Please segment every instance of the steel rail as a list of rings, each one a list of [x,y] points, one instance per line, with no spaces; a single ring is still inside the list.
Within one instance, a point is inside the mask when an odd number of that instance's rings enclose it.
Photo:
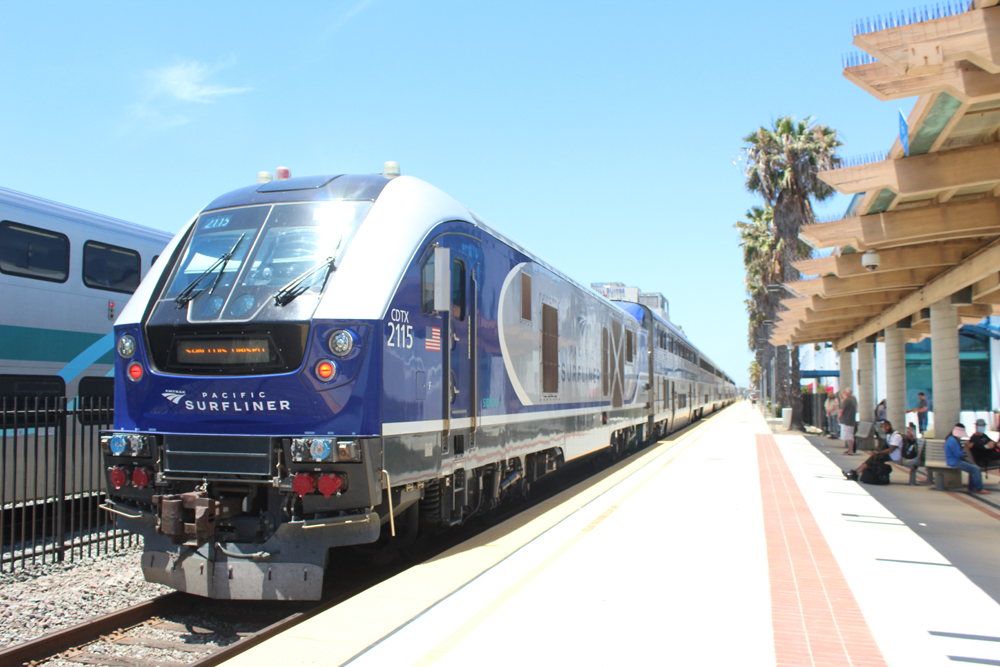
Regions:
[[[152,617],[168,612],[180,605],[187,599],[194,596],[181,592],[174,592],[147,601],[134,606],[90,619],[80,624],[50,633],[24,643],[16,645],[0,651],[0,665],[13,666],[37,662],[54,656],[65,651],[97,640],[101,637],[117,630],[137,625]]]

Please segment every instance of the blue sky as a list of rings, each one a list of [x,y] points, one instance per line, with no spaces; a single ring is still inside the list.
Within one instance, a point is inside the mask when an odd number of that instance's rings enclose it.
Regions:
[[[856,19],[911,7],[867,2],[570,2],[355,0],[316,2],[0,2],[0,186],[172,232],[220,193],[255,182],[256,172],[287,165],[294,175],[379,172],[385,160],[397,160],[403,172],[435,184],[579,282],[618,281],[667,295],[672,317],[698,346],[741,384],[748,380],[742,261],[733,223],[759,201],[744,191],[738,160],[743,136],[780,115],[810,116],[839,130],[846,155],[886,150],[898,132],[898,107],[908,111],[913,100],[882,104],[842,77],[841,55],[853,51],[851,25]],[[819,209],[824,216],[841,213],[848,202],[841,196]]]

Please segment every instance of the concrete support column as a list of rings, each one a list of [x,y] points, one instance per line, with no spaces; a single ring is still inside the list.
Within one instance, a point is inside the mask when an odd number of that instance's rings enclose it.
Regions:
[[[839,350],[839,385],[840,389],[849,388],[853,389],[853,378],[852,351],[846,350]]]
[[[905,429],[906,392],[905,329],[898,328],[894,325],[885,330],[885,361],[887,417],[895,429],[902,433]]]
[[[857,397],[858,409],[858,421],[872,422],[875,404],[874,397],[874,347],[872,343],[860,341],[857,345],[858,355],[858,386],[855,393]]]
[[[930,309],[930,315],[932,366],[932,376],[933,386],[929,398],[934,418],[934,437],[939,439],[947,436],[953,425],[959,421],[961,401],[958,329],[959,320],[956,306],[952,304],[951,299],[947,298],[932,305]]]

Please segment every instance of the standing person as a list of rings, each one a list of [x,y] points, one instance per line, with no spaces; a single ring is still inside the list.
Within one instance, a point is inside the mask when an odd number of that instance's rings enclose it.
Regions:
[[[918,392],[918,405],[914,411],[917,413],[918,425],[919,431],[921,435],[927,430],[928,422],[929,405],[924,392]]]
[[[978,494],[987,494],[992,493],[983,488],[982,476],[979,467],[973,463],[966,461],[962,458],[965,451],[972,448],[973,443],[969,442],[964,445],[961,444],[961,439],[968,436],[963,424],[957,423],[945,442],[945,456],[947,464],[952,467],[966,472],[968,476],[968,492]]]
[[[825,402],[825,410],[827,415],[828,425],[828,437],[835,440],[839,434],[839,423],[838,418],[840,407],[840,401],[838,393],[834,392],[832,387],[828,387],[828,396]]]
[[[855,455],[855,435],[857,404],[853,397],[851,388],[843,388],[842,393],[843,397],[841,402],[841,406],[838,417],[840,425],[841,439],[845,441],[845,444],[848,455]]]

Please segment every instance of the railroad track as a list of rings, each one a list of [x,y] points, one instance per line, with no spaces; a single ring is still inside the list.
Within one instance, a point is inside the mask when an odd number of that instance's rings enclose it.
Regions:
[[[347,550],[336,551],[328,568],[338,572],[338,577],[327,577],[323,598],[316,602],[239,601],[213,600],[180,592],[172,593],[85,622],[0,651],[0,666],[91,665],[110,667],[213,667],[384,580],[423,560],[429,559],[591,476],[604,466],[591,459],[575,462],[534,484],[529,501],[502,506],[487,516],[436,537],[420,557],[409,560],[397,558],[387,565],[372,567],[371,556]]]

